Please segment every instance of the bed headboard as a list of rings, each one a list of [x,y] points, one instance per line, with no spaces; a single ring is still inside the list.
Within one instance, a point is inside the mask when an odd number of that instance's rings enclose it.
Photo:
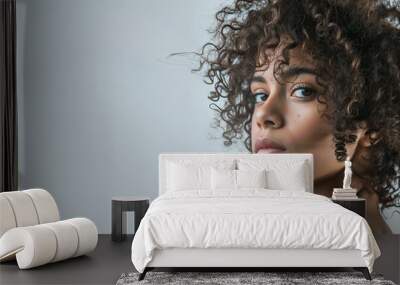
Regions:
[[[159,153],[159,195],[160,195],[166,192],[167,178],[167,162],[172,161],[185,159],[196,160],[205,160],[209,161],[221,159],[230,159],[234,160],[240,158],[259,160],[259,159],[273,161],[280,160],[288,160],[305,161],[308,170],[306,174],[308,178],[307,188],[306,191],[313,193],[314,177],[313,159],[313,155],[309,153],[278,153],[270,154],[262,153],[264,154],[242,153],[183,153],[178,152],[174,153]]]

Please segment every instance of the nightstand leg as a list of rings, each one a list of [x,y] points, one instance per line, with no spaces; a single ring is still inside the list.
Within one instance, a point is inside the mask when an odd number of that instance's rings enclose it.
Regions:
[[[117,201],[112,201],[112,241],[122,241],[123,239],[123,217],[122,204]]]

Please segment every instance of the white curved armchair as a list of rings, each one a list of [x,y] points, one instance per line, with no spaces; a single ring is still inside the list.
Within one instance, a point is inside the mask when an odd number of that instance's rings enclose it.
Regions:
[[[98,236],[97,228],[93,222],[86,218],[76,218],[60,221],[58,207],[50,193],[43,189],[28,189],[30,190],[6,192],[0,193],[0,262],[16,259],[20,269],[26,269],[82,255],[94,250],[97,244]]]

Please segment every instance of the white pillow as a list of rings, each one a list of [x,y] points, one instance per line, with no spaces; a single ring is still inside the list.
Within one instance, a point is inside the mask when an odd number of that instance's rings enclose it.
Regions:
[[[232,160],[228,161],[221,160],[211,161],[206,161],[202,160],[197,161],[185,160],[179,160],[175,161],[167,161],[167,191],[180,191],[198,189],[205,189],[209,190],[211,187],[211,168],[222,169],[235,169],[235,161]]]
[[[267,188],[270,189],[282,190],[305,191],[310,188],[308,183],[314,183],[309,180],[309,167],[305,160],[271,160],[249,159],[238,159],[238,170],[256,170],[267,169]]]
[[[264,169],[260,170],[235,170],[237,179],[237,188],[267,188],[267,171]]]
[[[211,168],[211,189],[214,190],[224,189],[239,190],[242,188],[267,188],[267,178],[265,169],[259,170],[249,170],[251,171],[243,170],[239,170],[219,169]]]
[[[212,190],[225,189],[236,189],[236,170],[226,169],[221,169],[211,168],[211,188]]]
[[[200,189],[207,187],[203,185],[204,183],[204,178],[206,174],[209,170],[209,168],[205,167],[184,166],[179,164],[171,163],[169,166],[169,179],[168,181],[169,185],[169,189],[173,191],[179,191],[193,189]]]

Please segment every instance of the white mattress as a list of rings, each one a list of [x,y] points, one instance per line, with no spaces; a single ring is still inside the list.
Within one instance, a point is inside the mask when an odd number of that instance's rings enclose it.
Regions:
[[[374,260],[380,256],[380,251],[369,226],[364,218],[334,203],[326,197],[306,192],[277,190],[255,189],[242,190],[238,191],[220,191],[216,192],[191,190],[165,193],[153,201],[138,229],[132,244],[132,261],[136,269],[141,273],[152,259],[156,249],[179,248],[228,248],[321,249],[355,249],[360,251],[366,267],[372,272]]]

